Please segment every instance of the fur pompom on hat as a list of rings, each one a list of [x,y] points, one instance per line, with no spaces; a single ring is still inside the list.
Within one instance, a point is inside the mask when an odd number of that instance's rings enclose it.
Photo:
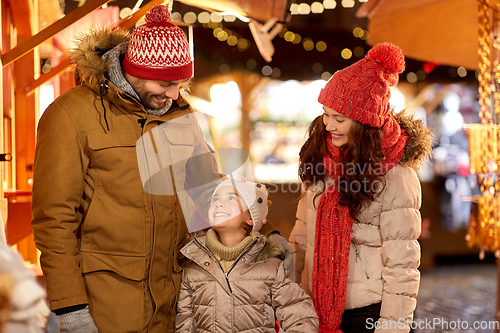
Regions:
[[[389,102],[390,96],[390,87],[397,85],[399,78],[399,74],[405,70],[405,61],[404,56],[400,48],[390,43],[382,43],[373,47],[367,54],[365,58],[340,71],[336,72],[321,91],[318,99],[320,103],[349,118],[369,126],[379,128],[383,126],[391,115]]]
[[[136,77],[148,80],[174,81],[186,79],[193,76],[193,64],[190,53],[187,39],[182,29],[178,27],[169,21],[170,13],[166,7],[162,5],[155,5],[145,16],[146,24],[140,26],[134,29],[131,35],[127,53],[123,62],[123,69],[129,74]]]
[[[230,186],[236,189],[239,195],[245,202],[249,210],[253,223],[252,231],[259,231],[267,220],[266,219],[268,212],[268,194],[266,186],[263,184],[247,181],[243,176],[241,180],[229,179],[220,182],[216,188],[212,197],[216,193],[218,189],[224,186]]]

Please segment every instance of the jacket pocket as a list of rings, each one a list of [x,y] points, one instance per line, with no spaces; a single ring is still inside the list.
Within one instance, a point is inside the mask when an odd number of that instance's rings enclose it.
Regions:
[[[138,257],[143,256],[147,253],[146,234],[146,211],[144,207],[142,188],[128,188],[126,187],[118,188],[97,187],[94,191],[88,208],[84,215],[81,227],[81,237],[80,250],[83,252],[98,253],[111,256]]]
[[[152,129],[148,135],[144,135],[138,142],[136,152],[140,168],[141,181],[146,192],[155,195],[174,195],[174,187],[180,186],[182,189],[185,181],[185,167],[188,160],[192,157],[197,140],[194,134],[194,126],[165,123]]]
[[[186,180],[186,165],[190,159],[195,155],[195,148],[198,142],[194,132],[194,126],[190,125],[185,125],[171,124],[164,129],[166,129],[165,134],[167,139],[172,160],[172,170],[176,184],[177,185],[183,185]],[[202,168],[201,164],[199,167]]]
[[[169,142],[174,145],[189,145],[193,146],[197,144],[198,141],[194,133],[194,129],[192,125],[183,126],[179,126],[173,125],[167,127],[166,135]]]
[[[87,133],[88,143],[89,147],[93,150],[99,150],[108,148],[119,147],[135,147],[137,140],[136,133],[135,129],[117,129],[112,132],[106,133],[99,131],[91,132]]]
[[[86,252],[81,252],[81,270],[90,302],[89,307],[93,318],[100,332],[142,332],[144,327],[146,302],[145,290],[146,284],[146,257],[137,257],[117,256]]]
[[[121,256],[88,252],[80,252],[81,256],[81,269],[83,274],[101,271],[110,271],[115,273],[124,278],[135,281],[140,281],[144,279],[146,275],[146,256]]]
[[[138,135],[134,129],[117,129],[107,134],[97,131],[87,133],[90,161],[90,168],[89,172],[94,172],[94,176],[97,184],[108,187],[141,186],[137,156],[135,147],[138,139]]]
[[[352,242],[352,244],[354,248],[356,256],[356,262],[359,262],[361,265],[363,270],[366,277],[366,279],[370,279],[370,275],[368,269],[368,267],[362,256],[358,246]]]

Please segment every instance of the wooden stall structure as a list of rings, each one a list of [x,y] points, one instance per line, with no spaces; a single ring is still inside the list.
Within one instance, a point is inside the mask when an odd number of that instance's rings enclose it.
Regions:
[[[31,194],[36,133],[36,128],[40,113],[39,107],[40,87],[52,79],[55,98],[74,86],[74,74],[70,64],[67,39],[72,29],[78,32],[77,25],[84,21],[96,24],[101,22],[103,15],[95,14],[99,9],[107,7],[109,0],[94,0],[80,1],[80,6],[64,15],[58,0],[2,0],[0,7],[0,24],[3,30],[0,36],[1,50],[0,62],[2,69],[0,76],[2,87],[0,94],[0,103],[3,107],[0,111],[0,136],[2,140],[0,160],[12,157],[12,161],[0,161],[0,173],[2,181],[0,188],[0,205],[3,221],[6,226],[7,240],[10,245],[16,245],[26,261],[34,264],[38,263],[38,255],[34,243],[30,225],[31,217]],[[290,6],[291,0],[262,0],[251,2],[244,0],[216,0],[210,1],[178,0],[187,4],[213,11],[230,11],[243,19],[275,22],[290,20],[290,14],[287,10]],[[246,92],[243,96],[241,137],[244,149],[249,150],[250,125],[248,117],[250,104],[248,99],[250,92],[258,83],[254,76],[248,78],[244,75],[235,74],[240,89]],[[156,4],[168,4],[169,0],[149,0],[139,10],[120,20],[116,18],[110,25],[128,29],[132,27]],[[271,43],[272,35],[266,31],[256,31],[261,45],[266,46],[266,50],[274,52]],[[40,71],[42,58],[51,58],[51,70],[46,72]]]
[[[0,203],[2,218],[6,228],[7,243],[17,246],[25,260],[34,264],[38,262],[37,250],[34,244],[30,223],[31,219],[31,190],[33,179],[33,167],[37,121],[39,117],[39,87],[50,80],[55,80],[54,84],[56,97],[74,86],[73,74],[67,50],[53,43],[53,37],[90,15],[107,4],[111,0],[91,0],[64,16],[57,0],[1,0],[0,17],[2,30],[0,41],[2,49],[0,61],[2,69],[0,76],[2,87],[0,91],[0,103],[2,107],[0,111],[0,136],[2,140],[0,160],[12,157],[11,161],[0,161],[0,171],[2,182],[0,189]],[[121,20],[116,19],[116,24],[125,29],[132,27],[154,5],[163,3],[163,0],[152,0],[132,15]],[[43,52],[48,52],[52,59],[52,69],[45,73],[40,72],[40,54],[45,45]]]

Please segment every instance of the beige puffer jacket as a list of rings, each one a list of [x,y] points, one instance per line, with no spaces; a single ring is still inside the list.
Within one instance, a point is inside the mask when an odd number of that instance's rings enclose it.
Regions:
[[[352,229],[345,309],[359,308],[382,301],[381,317],[377,325],[381,327],[393,327],[390,332],[408,332],[410,328],[403,328],[398,322],[411,322],[416,304],[420,278],[418,267],[420,263],[420,247],[417,240],[421,230],[421,219],[419,210],[421,203],[421,188],[416,172],[424,158],[430,153],[432,136],[422,123],[400,113],[394,116],[402,128],[406,128],[410,138],[403,157],[399,164],[388,172],[385,178],[385,188],[370,205],[362,210],[358,222],[354,222]],[[321,195],[315,196],[323,191],[319,185],[314,189],[305,193],[298,205],[296,223],[290,237],[289,241],[295,253],[296,282],[300,283],[306,292],[312,296],[312,280],[316,219],[316,211]]]
[[[318,333],[319,322],[311,298],[295,283],[285,277],[282,260],[277,257],[281,254],[277,246],[260,234],[242,252],[228,272],[224,273],[216,260],[205,245],[205,236],[197,237],[185,246],[181,251],[190,261],[184,269],[178,305],[177,332],[218,332],[250,332],[254,333],[261,332],[274,333],[275,322],[277,318],[284,332]]]

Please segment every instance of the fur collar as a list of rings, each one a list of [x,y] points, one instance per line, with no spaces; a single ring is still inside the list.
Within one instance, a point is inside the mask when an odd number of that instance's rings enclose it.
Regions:
[[[402,111],[393,115],[400,126],[408,132],[409,140],[406,145],[403,156],[400,161],[401,166],[409,166],[416,170],[419,169],[423,161],[432,155],[432,147],[434,140],[434,134],[423,124],[422,120],[414,119],[413,116],[406,114]]]
[[[95,28],[87,33],[78,37],[76,41],[77,48],[72,51],[71,56],[72,63],[76,65],[77,73],[81,82],[86,84],[94,90],[98,91],[100,81],[104,79],[109,65],[108,61],[103,59],[103,55],[121,43],[129,41],[130,37],[128,31],[120,29],[99,28]]]

